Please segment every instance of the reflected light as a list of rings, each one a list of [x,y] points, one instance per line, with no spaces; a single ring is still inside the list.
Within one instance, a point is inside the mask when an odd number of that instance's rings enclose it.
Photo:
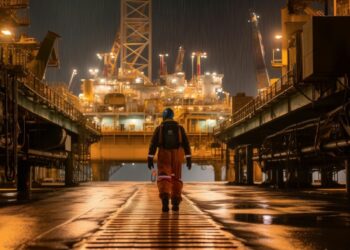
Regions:
[[[276,35],[275,34],[275,39],[279,40],[282,39],[282,35],[278,35],[280,34]]]
[[[1,29],[1,33],[6,36],[11,36],[12,34],[12,32],[11,31],[7,29],[3,29],[2,31]]]
[[[270,215],[264,215],[262,216],[263,224],[267,225],[271,225],[272,223],[272,216]]]

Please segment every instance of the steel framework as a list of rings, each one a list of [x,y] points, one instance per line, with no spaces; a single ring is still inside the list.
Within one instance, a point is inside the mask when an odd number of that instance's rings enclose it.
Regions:
[[[152,0],[121,0],[121,41],[122,45],[121,54],[121,63],[122,73],[135,69],[140,72],[145,74],[150,79],[152,79],[152,7]]]

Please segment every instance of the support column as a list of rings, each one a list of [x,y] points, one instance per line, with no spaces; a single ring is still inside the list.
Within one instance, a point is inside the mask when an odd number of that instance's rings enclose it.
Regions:
[[[273,165],[270,171],[271,171],[271,180],[270,185],[275,186],[277,186],[278,172],[278,170],[276,166],[275,165],[275,164],[270,163]]]
[[[235,152],[234,155],[234,165],[235,179],[235,183],[238,184],[240,183],[240,174],[239,167],[240,169],[239,162],[239,150],[237,148],[233,151]]]
[[[30,164],[26,161],[28,160],[21,160],[18,165],[17,176],[17,196],[18,200],[26,200],[30,199],[31,189],[31,169]]]
[[[347,195],[350,199],[350,166],[349,161],[347,158],[344,162],[346,173],[346,187]]]
[[[253,155],[253,149],[251,145],[248,145],[246,148],[246,155],[247,173],[247,184],[249,185],[253,185],[254,183],[253,163],[252,157]]]
[[[283,169],[281,165],[279,163],[277,167],[276,165],[276,185],[278,188],[282,188],[284,185],[283,173]]]
[[[226,173],[225,180],[228,181],[229,181],[228,174],[229,176],[230,162],[230,154],[228,145],[226,145],[225,155],[225,159]]]
[[[332,184],[332,172],[327,169],[328,168],[323,167],[321,170],[321,183],[322,187],[330,187]]]
[[[74,177],[74,155],[73,148],[72,146],[72,151],[68,153],[68,158],[66,159],[65,166],[65,185],[68,186],[73,186],[74,184],[73,175]]]
[[[213,163],[214,171],[214,175],[215,181],[221,181],[222,179],[222,170],[221,166],[222,167],[220,163]]]
[[[309,172],[308,168],[301,166],[297,171],[298,183],[298,187],[303,188],[311,186],[312,179],[312,175],[311,172]],[[331,171],[329,178],[330,176],[330,180],[331,186],[333,183],[332,177],[332,173]]]

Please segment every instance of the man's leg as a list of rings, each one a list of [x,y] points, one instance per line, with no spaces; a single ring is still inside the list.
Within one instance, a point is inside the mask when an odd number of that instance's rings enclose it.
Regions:
[[[172,188],[171,192],[172,208],[173,211],[178,211],[179,209],[179,205],[182,199],[181,195],[182,193],[183,183],[181,179],[182,173],[182,162],[184,157],[184,153],[182,149],[180,147],[180,149],[172,151]]]
[[[172,186],[171,179],[171,155],[169,151],[167,150],[160,149],[158,153],[158,159],[157,163],[158,171],[158,177],[157,184],[159,192],[159,196],[162,201],[162,211],[165,212],[169,211],[169,200],[171,193]]]

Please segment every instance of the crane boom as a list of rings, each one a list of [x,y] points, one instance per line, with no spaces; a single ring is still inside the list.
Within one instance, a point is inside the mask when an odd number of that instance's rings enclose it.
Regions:
[[[258,21],[258,17],[254,11],[250,11],[250,22],[252,26],[253,49],[255,65],[256,67],[256,74],[257,86],[258,90],[264,89],[265,88],[269,86],[269,76],[266,65],[265,60],[265,54],[263,45],[262,41],[262,37],[260,31]]]
[[[183,63],[185,51],[181,45],[179,48],[177,57],[175,65],[175,73],[178,73],[183,71]]]

